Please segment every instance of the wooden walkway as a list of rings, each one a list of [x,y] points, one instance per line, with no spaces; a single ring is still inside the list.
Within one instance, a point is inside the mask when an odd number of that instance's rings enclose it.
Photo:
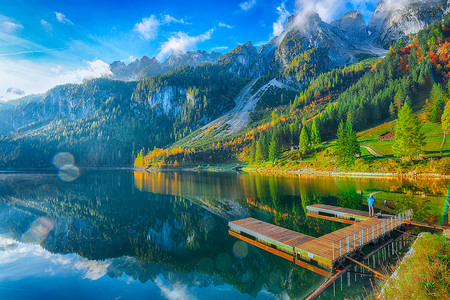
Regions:
[[[294,252],[295,247],[303,243],[313,240],[315,238],[290,230],[268,223],[251,218],[229,222],[229,226],[231,230],[239,234],[247,235],[256,239],[256,240],[273,248],[294,255],[295,251]]]
[[[349,224],[353,224],[356,221],[362,221],[366,220],[370,218],[368,212],[340,207],[322,204],[316,204],[314,205],[310,205],[306,207],[307,211],[307,216],[325,219]]]
[[[358,218],[366,218],[360,222],[353,222],[353,225],[330,233],[318,238],[314,238],[297,232],[251,218],[229,222],[230,234],[252,243],[252,241],[263,245],[259,247],[290,260],[290,256],[286,257],[286,254],[309,261],[314,261],[331,269],[336,262],[344,259],[346,255],[384,236],[412,219],[412,210],[407,211],[395,216],[389,216],[385,215],[381,218],[369,218],[367,212],[346,209],[330,206],[308,206],[327,210],[335,213],[337,217],[349,217],[359,220]]]

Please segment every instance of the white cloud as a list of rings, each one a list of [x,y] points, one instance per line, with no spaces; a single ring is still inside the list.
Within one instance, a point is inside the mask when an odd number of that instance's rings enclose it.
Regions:
[[[184,300],[197,299],[192,295],[188,293],[187,287],[180,284],[165,285],[162,279],[158,277],[159,278],[156,278],[155,282],[160,289],[163,297],[169,300]]]
[[[349,10],[358,10],[364,14],[370,13],[369,8],[370,5],[376,5],[380,0],[296,0],[296,7],[300,10],[300,14],[303,18],[311,13],[317,12],[320,16],[325,22],[330,22],[339,17],[345,12]],[[400,2],[410,1],[412,0],[387,0],[388,5],[395,5]]]
[[[255,47],[260,47],[268,43],[270,41],[261,41],[254,44]]]
[[[166,24],[175,23],[190,25],[191,23],[188,22],[183,19],[177,19],[174,17],[167,14],[162,16],[162,23]]]
[[[239,5],[242,10],[246,11],[250,9],[256,5],[256,0],[250,0],[242,2]]]
[[[20,24],[15,22],[14,20],[8,17],[1,15],[0,16],[0,31],[1,31],[8,34],[12,34],[22,29],[23,29],[23,25]]]
[[[287,10],[285,6],[285,2],[282,2],[281,5],[276,8],[279,16],[276,22],[273,23],[273,30],[272,35],[273,37],[278,36],[281,34],[284,28],[285,23],[291,13],[288,11]]]
[[[59,270],[70,270],[81,273],[83,277],[92,280],[96,280],[104,276],[112,262],[112,260],[97,261],[84,258],[76,254],[64,254],[51,253],[37,244],[22,243],[15,240],[8,236],[0,235],[0,266],[15,263],[14,271],[7,273],[3,276],[10,276],[9,280],[19,280],[30,276],[34,276],[44,263],[48,266],[44,271],[50,273],[55,273],[55,268]],[[2,278],[2,273],[0,274],[0,282]]]
[[[81,83],[83,80],[112,75],[108,64],[100,60],[96,60],[86,63],[86,65],[77,69],[71,70],[64,69],[63,67],[36,63],[25,60],[16,60],[0,57],[0,78],[3,78],[0,82],[0,101],[4,101],[11,100],[14,95],[6,92],[8,88],[13,87],[21,89],[27,94],[42,93],[60,84],[73,83]]]
[[[47,21],[43,19],[42,20],[41,18],[40,23],[44,29],[48,31],[52,31],[52,25]]]
[[[198,42],[199,43],[210,39],[214,29],[210,29],[210,30],[203,34],[198,36],[190,36],[183,32],[179,32],[174,36],[170,37],[160,48],[160,51],[157,57],[160,61],[166,56],[171,54],[172,52],[177,53],[186,52],[187,50],[191,50],[195,48]]]
[[[138,32],[144,39],[148,40],[156,38],[159,26],[160,26],[160,21],[154,16],[156,15],[152,15],[148,18],[143,18],[141,22],[134,25],[134,31]]]
[[[73,22],[69,19],[63,14],[59,12],[57,12],[55,11],[56,18],[60,23],[73,25]]]
[[[214,51],[221,51],[229,49],[229,47],[227,46],[217,46],[219,47],[215,47],[210,50]]]
[[[218,25],[220,27],[224,27],[230,29],[234,28],[235,27],[222,22],[219,22]]]

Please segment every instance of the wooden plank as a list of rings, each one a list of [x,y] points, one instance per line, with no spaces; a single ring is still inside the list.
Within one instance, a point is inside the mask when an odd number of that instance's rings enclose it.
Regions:
[[[253,237],[263,243],[271,244],[275,246],[279,251],[283,251],[289,254],[293,255],[294,251],[294,246],[283,242],[295,238],[305,236],[297,232],[290,230],[271,224],[254,219],[249,218],[244,222],[236,222],[234,221],[229,223],[230,229],[234,231],[236,234],[244,233]],[[311,236],[310,239],[314,239]]]
[[[354,221],[349,220],[345,219],[341,219],[327,216],[319,215],[308,213],[306,213],[307,216],[312,217],[328,220],[335,221],[348,224],[354,224]]]

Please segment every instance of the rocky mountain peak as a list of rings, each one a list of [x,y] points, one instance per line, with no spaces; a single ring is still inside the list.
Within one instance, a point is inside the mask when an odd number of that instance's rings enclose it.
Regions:
[[[340,30],[347,39],[359,40],[359,41],[363,40],[364,42],[368,36],[368,32],[367,27],[362,14],[358,11],[350,11],[345,13],[341,18],[330,23],[330,25]]]
[[[416,33],[434,21],[442,19],[446,10],[449,8],[449,1],[445,0],[403,0],[399,1],[389,0],[381,0],[375,10],[369,21],[368,27],[369,33],[375,43],[387,49],[391,42],[400,38],[408,39],[407,35]]]
[[[165,61],[161,63],[154,57],[150,58],[146,56],[136,60],[127,65],[120,61],[116,61],[110,64],[110,69],[113,74],[113,79],[116,79],[124,81],[129,81],[138,80],[150,76],[162,74],[183,65],[196,66],[208,62],[215,62],[222,54],[218,52],[214,52],[209,53],[206,51],[200,51],[176,52],[172,53]]]
[[[251,65],[258,59],[259,55],[257,50],[255,46],[254,47],[251,41],[250,41],[242,45],[237,46],[228,53],[223,55],[218,59],[216,63],[223,66],[227,68],[229,72],[236,74],[238,76],[249,76],[251,72],[250,69]]]

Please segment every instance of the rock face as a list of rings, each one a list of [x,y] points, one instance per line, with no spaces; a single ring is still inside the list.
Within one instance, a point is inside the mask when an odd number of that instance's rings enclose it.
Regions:
[[[369,22],[368,27],[370,36],[374,43],[388,49],[390,43],[400,38],[408,40],[408,35],[416,33],[431,23],[442,18],[449,7],[448,1],[444,0],[381,0],[377,6]]]
[[[76,120],[90,116],[102,106],[109,98],[118,97],[131,98],[130,83],[115,81],[104,79],[96,79],[80,84],[69,84],[57,86],[48,91],[44,94],[27,96],[0,106],[0,125],[4,124],[0,130],[0,134],[7,134],[24,126],[34,125],[38,127],[44,125],[44,123],[56,119],[61,119]],[[27,128],[28,131],[33,128]]]
[[[110,69],[113,74],[113,79],[125,81],[136,81],[151,76],[165,73],[183,65],[196,66],[208,62],[215,62],[222,54],[218,52],[214,52],[208,53],[209,52],[198,50],[200,51],[189,51],[185,53],[179,53],[181,52],[174,53],[167,58],[164,62],[160,63],[155,57],[151,58],[144,56],[140,59],[137,59],[128,65],[120,61],[116,61],[110,64]]]
[[[367,41],[368,37],[368,32],[367,27],[362,14],[358,11],[350,11],[345,14],[341,18],[330,23],[331,26],[335,28],[339,31],[340,36],[353,43],[363,42]]]
[[[216,64],[221,66],[228,70],[228,72],[232,73],[240,77],[251,77],[251,69],[254,63],[258,58],[258,53],[256,47],[254,47],[250,41],[243,45],[239,45],[232,50],[228,53],[223,55],[217,60]]]

